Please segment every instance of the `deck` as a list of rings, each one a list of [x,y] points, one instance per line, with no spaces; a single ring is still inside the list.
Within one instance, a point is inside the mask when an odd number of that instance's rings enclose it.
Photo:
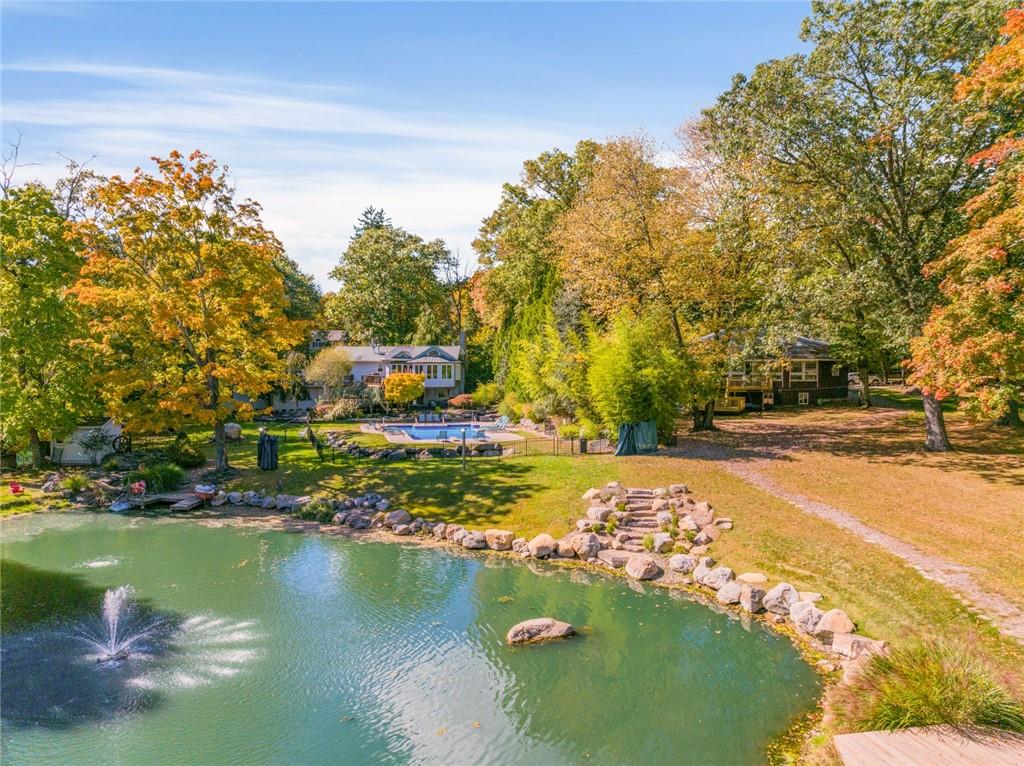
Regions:
[[[929,726],[889,732],[883,731],[838,735],[833,740],[844,766],[975,766],[1021,766],[1024,762],[1024,735],[982,728],[957,728],[946,726]]]

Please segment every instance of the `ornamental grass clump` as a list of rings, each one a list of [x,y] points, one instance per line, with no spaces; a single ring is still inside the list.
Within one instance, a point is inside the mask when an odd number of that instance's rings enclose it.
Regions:
[[[887,655],[875,655],[867,663],[863,671],[850,685],[838,687],[831,701],[837,720],[843,728],[857,731],[892,730],[940,724],[986,726],[1024,733],[1024,705],[999,683],[988,668],[965,645],[926,641],[895,649]]]
[[[80,474],[72,474],[65,478],[60,484],[61,488],[66,491],[76,494],[85,490],[89,487],[90,483],[88,478],[84,475]]]
[[[133,471],[125,477],[125,486],[141,481],[145,482],[146,492],[163,492],[176,489],[183,483],[185,476],[184,470],[176,464],[170,463],[159,463]]]

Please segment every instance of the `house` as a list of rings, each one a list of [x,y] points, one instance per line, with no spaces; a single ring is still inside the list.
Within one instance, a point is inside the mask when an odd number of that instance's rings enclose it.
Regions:
[[[349,337],[347,332],[343,330],[316,330],[311,333],[310,342],[310,356],[314,355],[321,350],[330,346],[342,344],[347,342]]]
[[[83,422],[61,440],[54,439],[50,445],[50,459],[54,465],[91,465],[98,464],[109,455],[115,452],[115,440],[122,436],[122,426],[111,419],[102,417]],[[101,432],[105,438],[96,440],[100,447],[97,451],[86,448],[95,432]]]
[[[465,352],[463,345],[407,345],[385,346],[375,344],[368,346],[343,346],[352,364],[352,382],[372,386],[380,386],[388,375],[395,372],[406,372],[424,375],[425,392],[421,402],[427,403],[444,401],[464,391],[464,369]]]
[[[776,405],[780,406],[807,405],[846,400],[848,396],[848,367],[834,358],[827,341],[799,336],[783,345],[779,358],[751,358],[744,361],[742,370],[733,370],[725,375],[723,396],[716,401],[716,412],[736,412]]]

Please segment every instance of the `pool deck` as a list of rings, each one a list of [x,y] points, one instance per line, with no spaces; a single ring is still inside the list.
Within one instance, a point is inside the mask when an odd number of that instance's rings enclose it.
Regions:
[[[896,731],[878,731],[839,735],[834,738],[835,745],[844,766],[1019,766],[1024,763],[1024,735],[977,727],[926,726]]]
[[[441,440],[431,439],[415,439],[403,433],[384,432],[370,424],[364,422],[360,428],[361,432],[382,435],[392,444],[413,445],[420,445],[441,444]],[[487,423],[472,423],[473,427],[482,430],[486,433],[486,439],[466,438],[467,444],[484,442],[505,443],[523,440],[521,436],[507,431],[487,431]],[[453,424],[451,428],[452,436],[444,443],[452,443],[461,442],[461,438],[458,434],[460,424]],[[446,424],[436,423],[422,423],[412,424],[388,423],[387,426],[393,428],[405,425],[417,425],[444,428]]]

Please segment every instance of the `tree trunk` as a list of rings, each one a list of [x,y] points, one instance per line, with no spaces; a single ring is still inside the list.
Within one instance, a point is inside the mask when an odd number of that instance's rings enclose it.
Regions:
[[[41,441],[37,428],[29,428],[29,436],[31,448],[32,460],[32,467],[37,470],[42,468],[42,450]]]
[[[714,410],[715,404],[714,400],[710,400],[705,406],[703,415],[702,430],[715,430],[714,417]]]
[[[225,426],[224,422],[218,421],[215,425],[215,470],[220,471],[224,471],[229,467],[226,446],[226,439]]]
[[[858,366],[858,376],[860,383],[860,403],[863,408],[871,408],[870,387],[870,375],[868,371],[861,366]]]
[[[924,407],[926,431],[925,449],[931,451],[946,451],[950,449],[950,445],[945,426],[941,404],[933,395],[921,394]]]
[[[1009,426],[1019,426],[1024,425],[1021,418],[1020,411],[1020,404],[1015,400],[1010,400],[1008,410],[998,421],[998,425]]]

